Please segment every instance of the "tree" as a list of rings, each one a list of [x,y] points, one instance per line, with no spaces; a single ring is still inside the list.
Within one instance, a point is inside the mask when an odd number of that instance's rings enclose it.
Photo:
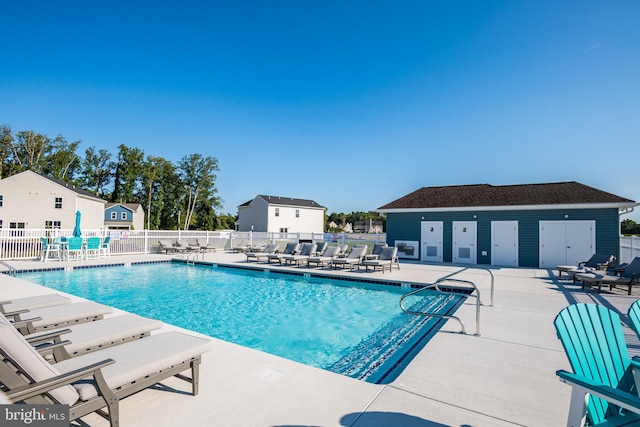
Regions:
[[[81,166],[81,162],[76,153],[76,151],[81,142],[80,140],[70,143],[60,134],[55,139],[49,141],[47,152],[44,159],[44,163],[42,168],[42,172],[51,177],[71,182],[75,180]]]
[[[168,161],[161,157],[148,156],[142,167],[142,184],[139,197],[138,198],[145,201],[146,205],[147,229],[158,229],[161,222],[162,215],[167,200],[175,200],[167,197],[168,191],[164,191],[168,188],[173,187],[168,179],[164,186],[165,177],[175,176],[175,167]]]
[[[1,180],[3,177],[12,175],[11,170],[12,170],[11,165],[9,161],[13,148],[14,138],[11,129],[8,125],[2,125],[0,128],[0,177]]]
[[[215,213],[214,209],[221,206],[220,199],[216,196],[217,192],[215,185],[216,176],[213,172],[218,171],[218,160],[210,156],[204,157],[200,154],[192,154],[182,158],[178,164],[178,169],[180,178],[186,192],[183,203],[185,209],[184,224],[183,229],[188,229],[193,224],[197,228],[209,225],[213,226]],[[197,212],[198,216],[194,217]]]
[[[13,155],[18,165],[18,171],[22,171],[28,169],[38,173],[42,172],[43,159],[49,148],[49,139],[44,135],[36,133],[32,131],[22,131],[17,133],[15,140],[12,143]]]
[[[99,197],[107,197],[106,188],[111,182],[113,178],[113,171],[116,163],[111,161],[111,155],[106,149],[101,149],[96,152],[96,148],[92,146],[85,151],[85,156],[81,163],[81,176],[79,180],[80,186],[92,192]]]
[[[144,152],[136,148],[130,148],[121,143],[119,150],[114,179],[114,189],[111,197],[111,201],[120,203],[129,202],[141,202],[135,199],[135,195],[139,193],[142,180],[142,168],[144,160]]]
[[[630,219],[626,219],[621,222],[621,234],[626,235],[640,235],[640,224],[639,224],[634,221]]]

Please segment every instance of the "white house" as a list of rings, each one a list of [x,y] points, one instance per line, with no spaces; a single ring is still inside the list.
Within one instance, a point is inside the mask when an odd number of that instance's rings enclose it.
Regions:
[[[88,192],[63,181],[55,179],[28,170],[0,180],[0,228],[19,229],[40,229],[51,228],[74,229],[77,210],[81,212],[81,229],[103,229],[104,206],[105,201]]]
[[[142,207],[139,203],[106,203],[104,213],[104,225],[110,229],[131,230],[142,230],[145,228],[144,219],[144,211]]]
[[[275,196],[257,195],[255,198],[239,206],[238,211],[237,231],[312,233],[323,233],[325,208],[312,200]]]

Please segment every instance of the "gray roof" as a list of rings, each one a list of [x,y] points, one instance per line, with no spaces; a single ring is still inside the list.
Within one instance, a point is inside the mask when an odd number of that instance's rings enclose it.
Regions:
[[[110,202],[105,204],[105,210],[117,205],[119,205],[133,212],[137,211],[141,206],[141,204],[137,203],[118,203]]]
[[[634,204],[634,201],[576,182],[560,182],[556,183],[530,184],[495,186],[487,184],[433,187],[424,187],[387,204],[379,208],[380,210],[407,209],[419,209],[479,207],[549,205],[584,204],[616,204],[625,205]]]
[[[267,203],[280,205],[313,208],[325,208],[313,200],[303,199],[288,197],[275,196],[261,195],[256,196],[264,199]],[[248,206],[253,200],[253,199],[238,206],[241,207]]]
[[[77,193],[77,194],[89,197],[103,201],[105,200],[97,196],[93,193],[83,189],[79,188],[72,184],[68,182],[39,173],[32,171],[40,176],[49,180],[57,184],[67,188]]]

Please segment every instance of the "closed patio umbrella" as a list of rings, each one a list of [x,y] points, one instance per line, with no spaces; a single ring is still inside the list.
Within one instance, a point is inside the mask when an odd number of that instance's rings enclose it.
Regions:
[[[79,211],[76,212],[76,217],[75,226],[73,232],[73,236],[76,237],[81,237],[81,231],[80,227],[81,217],[81,212]]]

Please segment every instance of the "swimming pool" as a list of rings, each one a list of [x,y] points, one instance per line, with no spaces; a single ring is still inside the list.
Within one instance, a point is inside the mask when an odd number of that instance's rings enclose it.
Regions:
[[[72,294],[248,347],[370,382],[381,383],[392,381],[444,322],[440,320],[401,313],[398,303],[400,296],[408,290],[401,287],[314,277],[300,277],[269,271],[258,271],[214,266],[187,266],[181,263],[161,263],[105,268],[92,268],[19,274],[23,279]],[[463,296],[431,294],[428,298],[419,298],[412,302],[414,310],[435,310],[450,315],[464,300]]]

